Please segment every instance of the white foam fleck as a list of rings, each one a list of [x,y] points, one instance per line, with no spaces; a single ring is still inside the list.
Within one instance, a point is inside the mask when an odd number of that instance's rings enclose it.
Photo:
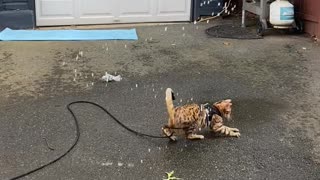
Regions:
[[[134,167],[134,164],[132,163],[128,163],[128,167],[130,168]]]
[[[123,164],[122,162],[118,162],[118,166],[120,167],[124,165]]]
[[[108,161],[104,163],[101,163],[102,166],[109,166],[113,165],[113,162],[109,161]]]

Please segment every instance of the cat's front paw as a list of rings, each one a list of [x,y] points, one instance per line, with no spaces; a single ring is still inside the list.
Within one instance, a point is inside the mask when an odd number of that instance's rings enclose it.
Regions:
[[[169,137],[171,141],[177,141],[177,137],[175,136],[171,136]]]
[[[239,138],[240,137],[240,133],[238,132],[232,132],[234,131],[230,132],[230,136],[231,136]]]
[[[235,128],[230,128],[231,131],[235,132],[239,132],[239,129]]]

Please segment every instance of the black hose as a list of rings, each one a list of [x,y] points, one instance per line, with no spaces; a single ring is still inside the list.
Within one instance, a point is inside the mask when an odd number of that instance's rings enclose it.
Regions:
[[[29,175],[46,167],[58,161],[67,155],[77,144],[79,140],[80,136],[80,131],[79,127],[78,120],[71,108],[71,105],[76,104],[90,104],[95,106],[101,109],[106,113],[115,121],[121,126],[127,130],[133,133],[138,136],[143,136],[153,138],[169,138],[166,136],[158,136],[150,135],[139,132],[136,131],[130,128],[125,125],[115,117],[106,109],[100,105],[96,103],[87,101],[76,101],[68,104],[67,107],[68,110],[71,114],[74,120],[74,121],[76,128],[76,138],[71,147],[64,153],[57,158],[37,168],[30,171],[17,176],[12,178],[10,178],[10,180],[14,180],[19,179],[25,176]]]

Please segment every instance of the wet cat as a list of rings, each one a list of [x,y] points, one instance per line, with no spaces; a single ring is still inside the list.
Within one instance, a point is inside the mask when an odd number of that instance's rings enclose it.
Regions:
[[[167,109],[169,116],[168,125],[163,126],[162,130],[165,136],[167,136],[174,141],[178,138],[172,134],[178,129],[183,130],[187,139],[204,139],[204,136],[196,134],[198,130],[205,127],[209,127],[213,132],[223,134],[227,136],[240,137],[239,129],[235,128],[231,128],[223,125],[223,119],[229,120],[231,117],[231,108],[232,104],[230,99],[223,100],[215,103],[213,105],[207,104],[200,104],[202,105],[194,104],[187,104],[182,106],[174,107],[173,103],[174,97],[173,92],[171,88],[167,88],[166,93],[166,101]]]

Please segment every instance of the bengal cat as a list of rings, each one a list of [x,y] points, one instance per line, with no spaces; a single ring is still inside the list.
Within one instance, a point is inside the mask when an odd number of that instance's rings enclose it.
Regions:
[[[163,126],[162,130],[165,136],[168,136],[171,140],[176,141],[177,137],[172,135],[177,129],[181,129],[184,131],[186,138],[191,140],[196,139],[204,139],[204,136],[195,133],[205,127],[209,127],[213,132],[223,134],[227,136],[236,137],[240,137],[239,129],[235,128],[231,128],[223,125],[223,119],[227,120],[231,119],[231,108],[232,104],[230,99],[223,100],[215,103],[213,105],[205,104],[197,105],[199,104],[187,104],[182,106],[174,107],[173,103],[174,97],[173,92],[171,88],[167,88],[166,93],[166,101],[167,109],[169,116],[168,125]]]

